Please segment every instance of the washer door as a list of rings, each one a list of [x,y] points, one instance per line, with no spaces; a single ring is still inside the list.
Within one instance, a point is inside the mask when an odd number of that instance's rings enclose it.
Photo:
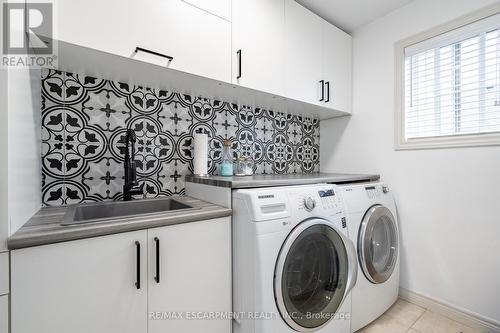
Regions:
[[[328,221],[320,219],[311,219],[301,223],[292,231],[284,243],[280,252],[275,270],[274,285],[275,296],[278,308],[282,317],[291,328],[301,332],[313,331],[327,324],[333,317],[356,279],[357,266],[354,245],[331,225]]]
[[[390,277],[396,265],[398,252],[398,235],[396,222],[394,217],[388,208],[380,205],[373,205],[366,213],[361,224],[358,236],[358,256],[362,270],[367,279],[373,283],[378,284],[387,281]]]

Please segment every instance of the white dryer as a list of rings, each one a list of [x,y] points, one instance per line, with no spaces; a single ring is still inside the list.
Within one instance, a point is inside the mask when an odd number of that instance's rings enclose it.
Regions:
[[[333,185],[307,185],[256,189],[244,189],[233,192],[233,308],[235,315],[233,326],[233,333],[253,333],[328,332],[345,333],[350,332],[350,292],[356,280],[357,270],[356,254],[354,245],[348,236],[343,205]]]
[[[350,238],[356,244],[358,257],[359,271],[356,284],[352,292],[352,317],[351,321],[352,333],[367,325],[381,315],[397,300],[399,287],[399,236],[396,209],[394,200],[387,186],[382,183],[363,184],[339,186],[340,193],[344,201]]]

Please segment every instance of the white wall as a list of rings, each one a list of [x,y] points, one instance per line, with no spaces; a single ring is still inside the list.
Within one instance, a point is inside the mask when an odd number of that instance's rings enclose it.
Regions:
[[[380,173],[392,189],[397,201],[402,238],[401,263],[401,286],[415,292],[432,297],[476,314],[499,324],[500,320],[500,202],[500,147],[491,147],[406,151],[394,151],[394,42],[408,37],[476,10],[495,1],[485,0],[417,0],[354,32],[353,116],[349,119],[334,119],[321,122],[321,171]]]
[[[41,206],[41,118],[40,113],[41,75],[40,70],[10,69],[8,76],[8,210],[10,235],[19,229]]]
[[[0,68],[0,156],[6,157],[8,153],[8,92],[7,88],[8,80],[8,71]],[[0,164],[0,252],[6,249],[6,239],[8,235],[8,166],[5,162]],[[3,36],[3,24],[0,24],[0,36]],[[3,15],[3,8],[0,8],[0,14]]]
[[[19,229],[41,206],[41,117],[40,113],[41,77],[41,71],[11,68],[7,70],[3,68],[0,71],[0,154],[1,158],[0,165],[0,252],[7,249],[6,244],[7,237]],[[3,28],[0,23],[0,36]]]
[[[7,163],[0,163],[0,252],[6,249],[6,239],[8,235],[8,167]],[[0,156],[7,156],[8,152],[8,116],[7,109],[8,111],[7,94],[8,96],[7,83],[8,79],[6,70],[0,70]]]

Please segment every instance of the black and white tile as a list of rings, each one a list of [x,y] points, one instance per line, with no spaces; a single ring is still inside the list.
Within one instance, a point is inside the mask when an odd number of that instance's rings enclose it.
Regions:
[[[254,158],[255,172],[259,174],[319,172],[319,120],[203,98],[175,92],[153,89],[81,75],[50,70],[42,70],[41,111],[42,135],[42,203],[47,206],[107,200],[118,200],[122,198],[123,175],[124,135],[127,128],[134,129],[137,135],[136,156],[139,183],[144,185],[145,197],[167,196],[185,193],[184,177],[192,172],[192,140],[194,132],[201,131],[209,135],[209,173],[217,175],[224,139],[233,139],[234,158],[242,156]]]

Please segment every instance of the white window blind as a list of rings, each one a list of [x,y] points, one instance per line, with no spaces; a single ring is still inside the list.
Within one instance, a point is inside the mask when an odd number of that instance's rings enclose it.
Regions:
[[[424,138],[500,132],[500,13],[416,44],[406,47],[404,54],[404,132],[405,140]]]

